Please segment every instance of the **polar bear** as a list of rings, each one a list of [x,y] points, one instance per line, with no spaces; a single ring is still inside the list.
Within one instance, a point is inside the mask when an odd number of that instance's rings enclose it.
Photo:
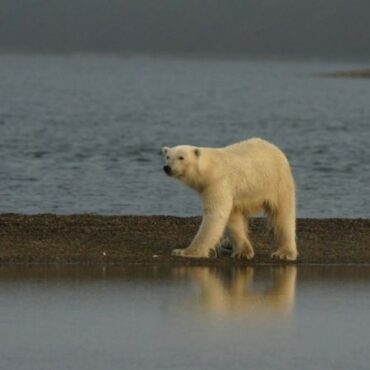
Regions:
[[[233,248],[232,257],[250,259],[254,258],[254,250],[248,238],[248,217],[260,212],[265,212],[274,228],[274,233],[279,247],[271,256],[275,258],[292,261],[296,260],[297,254],[295,228],[295,185],[289,163],[283,152],[274,145],[258,137],[220,148],[212,148],[183,145],[172,147],[162,147],[162,153],[166,159],[163,169],[167,175],[174,177],[198,192],[201,198],[203,207],[203,219],[200,227],[190,246],[184,249],[176,249],[172,251],[172,255],[184,257],[209,257],[210,251],[215,248],[226,228],[229,232]]]

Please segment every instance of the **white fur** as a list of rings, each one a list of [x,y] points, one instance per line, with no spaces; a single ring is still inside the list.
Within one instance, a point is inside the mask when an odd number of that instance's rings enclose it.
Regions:
[[[203,207],[203,219],[200,227],[195,237],[188,248],[174,250],[172,255],[187,257],[209,257],[210,250],[214,249],[227,227],[233,243],[233,250],[232,257],[252,259],[254,255],[254,250],[248,238],[248,217],[262,211],[266,213],[274,228],[278,249],[271,255],[280,259],[295,260],[297,256],[295,237],[295,188],[294,181],[288,161],[282,151],[272,144],[264,140],[255,138],[221,148],[207,148],[182,145],[171,148],[165,147],[161,150],[166,159],[166,164],[170,169],[173,176],[198,192],[201,196]]]

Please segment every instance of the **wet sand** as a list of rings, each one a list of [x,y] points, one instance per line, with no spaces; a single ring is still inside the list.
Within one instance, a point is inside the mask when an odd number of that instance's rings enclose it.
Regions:
[[[169,216],[107,216],[85,215],[58,216],[49,214],[28,216],[12,214],[1,214],[0,219],[0,264],[31,264],[35,263],[60,264],[76,263],[81,264],[159,264],[182,265],[246,265],[281,264],[282,262],[270,260],[270,254],[275,248],[273,236],[269,230],[264,219],[258,218],[250,220],[250,237],[255,248],[256,256],[252,261],[236,260],[227,256],[205,259],[186,259],[178,257],[173,257],[169,254],[173,248],[182,248],[187,246],[196,232],[200,222],[200,217],[181,218]],[[370,219],[297,219],[297,236],[299,252],[298,264],[370,264]]]

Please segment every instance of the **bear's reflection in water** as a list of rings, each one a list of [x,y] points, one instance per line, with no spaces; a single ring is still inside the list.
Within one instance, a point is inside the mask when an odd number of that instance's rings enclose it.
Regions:
[[[173,270],[177,278],[181,278],[192,279],[200,289],[200,293],[194,297],[191,304],[196,307],[200,307],[204,310],[219,313],[246,313],[251,312],[259,314],[272,314],[276,313],[285,314],[289,314],[294,308],[295,289],[297,270],[295,266],[287,266],[283,267],[276,267],[269,269],[262,269],[250,267],[245,268],[225,269],[201,268],[180,268]]]
[[[0,268],[0,287],[10,282],[19,282],[20,286],[37,281],[51,287],[55,290],[55,286],[68,288],[77,284],[84,284],[85,290],[89,285],[93,290],[100,284],[104,284],[106,294],[112,291],[117,299],[115,288],[119,283],[120,292],[125,292],[122,296],[127,301],[129,291],[133,298],[138,299],[136,293],[141,290],[126,290],[134,284],[144,291],[148,290],[162,301],[172,305],[175,301],[178,308],[181,304],[182,309],[201,309],[206,312],[225,313],[254,313],[258,315],[281,314],[288,314],[293,310],[297,270],[295,266],[266,267],[197,267],[145,266],[41,266],[16,266]]]

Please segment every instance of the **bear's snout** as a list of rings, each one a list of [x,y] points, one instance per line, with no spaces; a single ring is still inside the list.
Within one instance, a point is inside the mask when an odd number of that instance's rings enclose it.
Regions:
[[[169,176],[173,175],[172,174],[172,171],[170,166],[166,165],[163,167],[164,172]]]

